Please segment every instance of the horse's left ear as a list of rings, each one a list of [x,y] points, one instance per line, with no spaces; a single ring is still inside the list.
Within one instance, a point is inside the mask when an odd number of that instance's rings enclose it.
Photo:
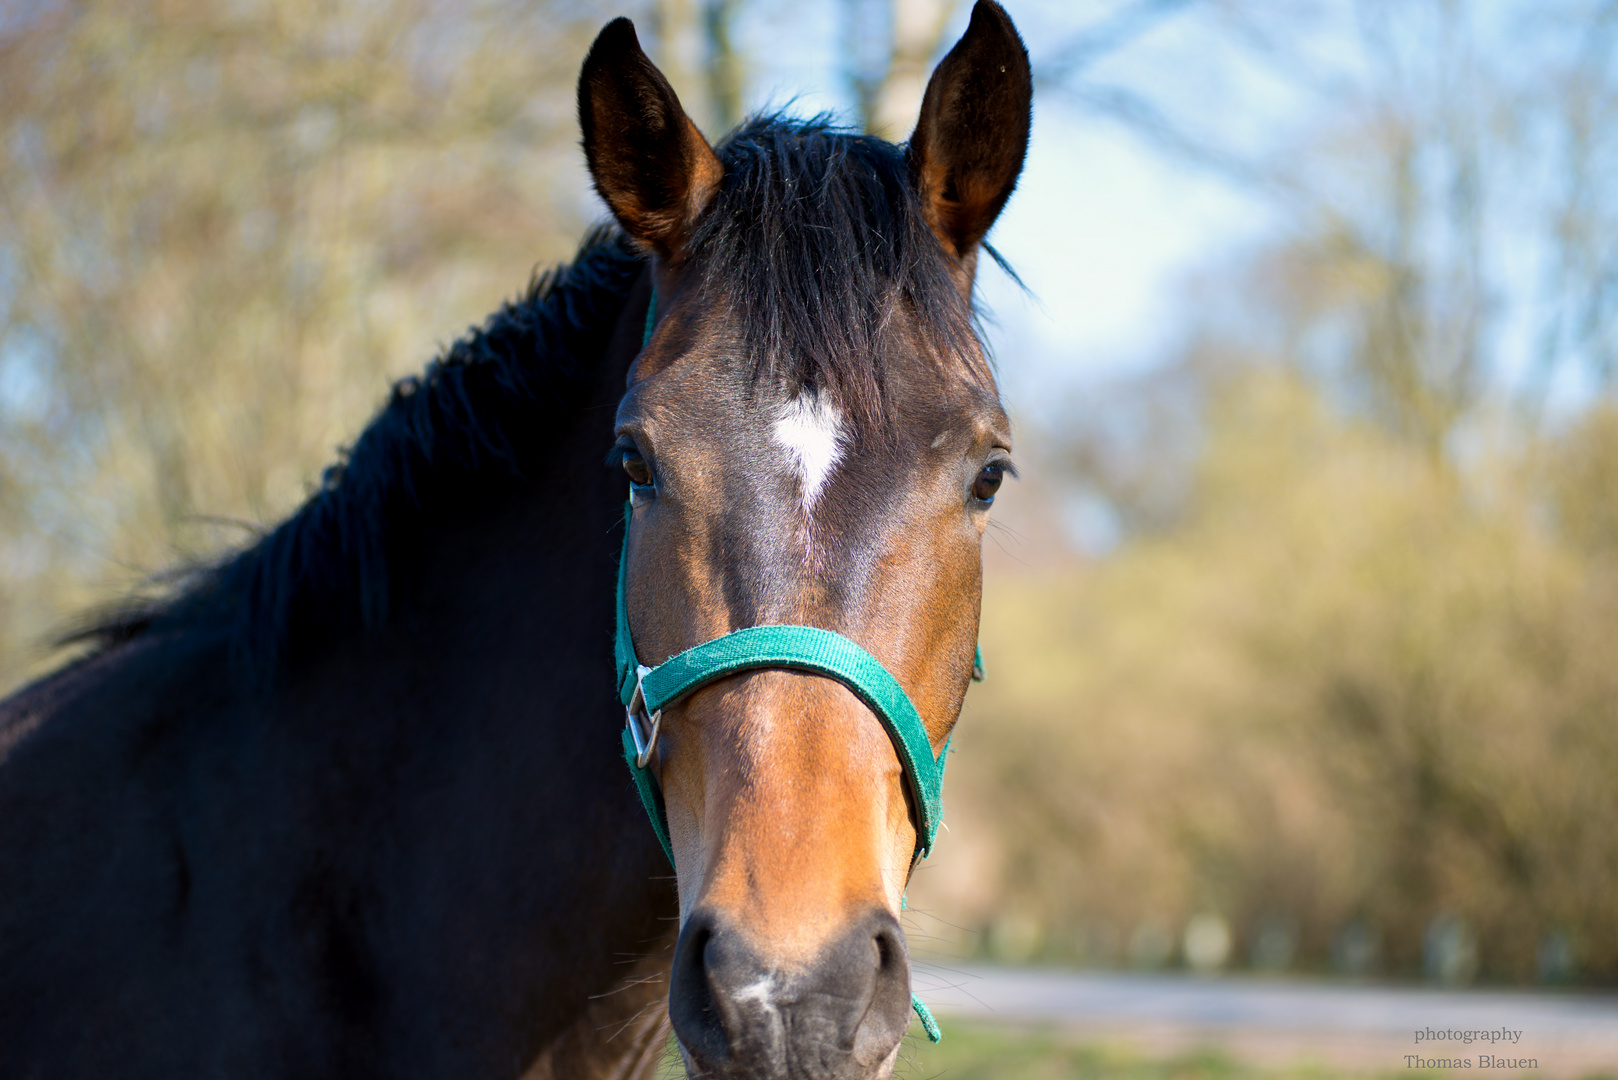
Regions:
[[[601,31],[582,66],[578,87],[578,111],[587,163],[595,186],[625,230],[667,260],[678,260],[694,223],[719,186],[724,170],[713,150],[684,111],[671,85],[640,47],[632,22],[618,17]]]
[[[1007,13],[993,0],[977,0],[966,32],[934,71],[926,90],[917,126],[908,146],[911,169],[927,218],[947,250],[970,269],[979,244],[1013,191],[1025,158],[1030,130],[1032,83],[1027,52]]]

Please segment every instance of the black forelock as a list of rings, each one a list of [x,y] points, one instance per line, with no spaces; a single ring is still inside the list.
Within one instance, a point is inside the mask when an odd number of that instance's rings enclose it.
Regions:
[[[700,269],[707,301],[727,305],[743,336],[754,377],[831,391],[856,423],[884,426],[891,418],[885,404],[885,334],[901,310],[909,313],[931,358],[965,357],[970,371],[978,376],[970,307],[955,284],[948,257],[925,219],[902,147],[839,128],[826,116],[804,120],[764,114],[747,122],[717,148],[725,177],[687,245],[688,260]]]

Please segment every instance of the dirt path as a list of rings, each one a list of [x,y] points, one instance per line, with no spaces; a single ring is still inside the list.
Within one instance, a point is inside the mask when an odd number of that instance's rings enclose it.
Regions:
[[[1251,1061],[1277,1064],[1308,1061],[1379,1071],[1435,1068],[1430,1062],[1468,1060],[1458,1071],[1502,1076],[1530,1070],[1552,1078],[1618,1074],[1618,996],[1547,992],[1448,990],[1275,979],[1030,970],[958,965],[917,959],[914,987],[941,1018],[1062,1026],[1093,1037],[1129,1041],[1152,1053],[1168,1053],[1194,1045],[1218,1045]]]

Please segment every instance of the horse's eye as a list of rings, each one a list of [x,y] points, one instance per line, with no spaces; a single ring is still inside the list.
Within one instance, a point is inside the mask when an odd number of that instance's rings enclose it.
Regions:
[[[986,504],[992,503],[995,496],[1001,485],[1005,470],[1004,466],[999,464],[988,464],[982,469],[975,480],[972,491],[974,498]]]
[[[622,453],[622,468],[634,484],[650,486],[652,482],[651,471],[643,456],[637,451],[627,450]]]
[[[630,502],[638,507],[656,495],[651,469],[642,455],[637,450],[625,449],[622,453],[621,464],[630,481]]]

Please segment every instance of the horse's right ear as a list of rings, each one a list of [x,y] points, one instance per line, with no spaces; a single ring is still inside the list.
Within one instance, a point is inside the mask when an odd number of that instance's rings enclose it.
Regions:
[[[602,29],[583,64],[578,85],[578,109],[585,153],[594,185],[625,231],[664,258],[671,261],[679,260],[692,226],[717,189],[724,170],[710,146],[684,111],[668,81],[641,49],[632,22],[619,17]]]

